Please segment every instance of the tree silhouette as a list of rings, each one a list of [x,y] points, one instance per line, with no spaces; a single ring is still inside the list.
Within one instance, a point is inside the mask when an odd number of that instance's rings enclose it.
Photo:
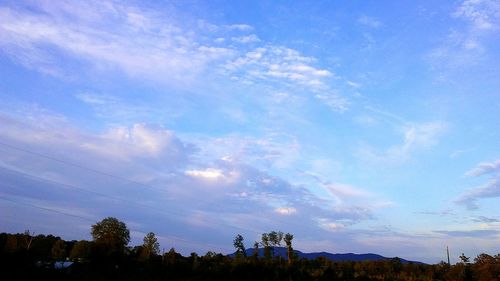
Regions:
[[[293,251],[292,245],[293,235],[289,233],[286,233],[284,237],[284,241],[287,247],[287,255],[288,263],[290,264],[292,263]]]
[[[283,233],[280,231],[272,231],[267,234],[269,241],[271,253],[271,256],[274,257],[274,248],[277,247],[281,246],[281,242],[283,237]],[[281,259],[281,256],[280,257]]]
[[[160,244],[159,246],[158,240],[153,232],[148,232],[150,233],[146,234],[143,240],[143,252],[145,256],[149,258],[151,255],[155,255],[159,254],[160,248]]]
[[[52,258],[56,261],[61,261],[65,259],[66,257],[66,253],[65,244],[63,240],[57,240],[54,244],[51,250],[51,254]]]
[[[253,252],[253,257],[256,259],[258,259],[259,253],[259,242],[255,241],[254,243]]]
[[[75,243],[70,253],[70,258],[73,260],[83,259],[87,259],[90,257],[91,249],[91,242],[83,240]]]
[[[108,217],[97,223],[92,226],[91,233],[94,240],[97,244],[103,245],[112,251],[123,251],[125,247],[130,241],[130,233],[126,226],[126,224],[113,217]]]
[[[243,241],[244,239],[242,235],[238,234],[233,241],[233,244],[236,250],[236,255],[237,257],[242,256],[246,258],[246,250]]]
[[[470,262],[470,258],[464,255],[466,254],[462,253],[459,257],[462,262],[466,264]]]
[[[261,245],[263,246],[264,250],[264,257],[268,260],[270,260],[272,256],[271,252],[270,239],[268,234],[267,233],[263,233],[261,237]]]

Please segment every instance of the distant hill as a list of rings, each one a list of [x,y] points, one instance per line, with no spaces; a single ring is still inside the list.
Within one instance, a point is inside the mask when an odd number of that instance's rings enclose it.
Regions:
[[[363,254],[346,253],[338,254],[334,254],[326,252],[322,252],[304,253],[294,249],[294,253],[300,258],[313,260],[319,257],[323,257],[332,261],[338,262],[345,261],[369,261],[386,260],[390,260],[394,258],[381,256],[381,255],[371,253]],[[274,247],[274,256],[276,257],[280,256],[287,260],[286,247]],[[248,257],[253,255],[253,249],[250,248],[245,250]],[[259,257],[264,257],[264,249],[259,247]],[[407,263],[411,262],[416,263],[422,263],[415,261],[410,261],[400,258],[402,263]],[[234,257],[235,253],[229,255],[230,257]]]

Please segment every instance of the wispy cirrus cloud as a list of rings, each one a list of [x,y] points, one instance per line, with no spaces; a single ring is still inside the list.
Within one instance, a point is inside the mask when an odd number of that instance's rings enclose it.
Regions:
[[[499,235],[500,231],[492,230],[479,230],[459,231],[446,231],[444,230],[440,231],[438,230],[433,232],[453,237],[495,237]]]
[[[477,165],[476,167],[465,173],[465,175],[470,177],[489,176],[489,180],[484,184],[477,187],[472,188],[462,193],[455,201],[457,203],[466,206],[470,210],[474,210],[479,208],[477,201],[484,198],[493,198],[500,197],[500,159],[492,162],[484,162]]]
[[[96,69],[118,69],[132,76],[137,76],[158,81],[167,80],[172,83],[189,80],[204,70],[207,65],[216,60],[227,58],[233,54],[233,50],[228,48],[212,46],[202,41],[195,32],[186,30],[171,18],[163,17],[154,12],[123,5],[116,2],[97,2],[76,3],[63,2],[56,5],[48,2],[38,5],[33,5],[28,9],[1,7],[0,12],[0,28],[2,35],[0,39],[0,47],[15,60],[28,67],[47,72],[49,70],[56,72],[71,72],[70,68],[59,63],[62,55],[77,60],[81,60],[91,65]],[[57,54],[51,50],[58,50]]]
[[[485,223],[499,223],[500,221],[499,219],[495,218],[488,217],[484,216],[473,217],[472,221],[476,222]]]
[[[301,55],[298,51],[284,47],[271,46],[260,47],[248,52],[242,56],[228,63],[226,67],[229,71],[237,73],[243,71],[246,77],[254,81],[257,79],[264,80],[284,78],[290,83],[295,83],[300,85],[313,86],[323,86],[322,78],[333,76],[330,71],[313,67],[310,63],[315,62],[314,58]]]
[[[342,112],[347,110],[349,103],[347,99],[332,89],[330,85],[336,76],[329,70],[317,66],[317,59],[303,55],[298,51],[287,47],[262,42],[257,33],[248,34],[254,28],[248,24],[217,25],[201,20],[184,22],[176,17],[175,7],[167,10],[168,15],[158,13],[152,10],[115,2],[99,2],[73,3],[69,1],[56,4],[48,2],[15,7],[0,7],[0,49],[14,61],[27,67],[47,74],[76,79],[81,74],[74,71],[83,71],[101,74],[118,71],[130,77],[170,86],[174,85],[192,88],[204,81],[227,81],[228,75],[237,83],[256,83],[264,85],[272,84],[274,89],[281,90],[299,87],[302,92],[308,93],[336,111]],[[86,68],[76,67],[84,64]]]
[[[378,28],[382,26],[383,25],[382,22],[372,17],[371,17],[364,15],[360,17],[357,20],[359,24],[372,28]]]
[[[235,42],[244,44],[251,43],[259,42],[261,41],[258,37],[257,35],[253,34],[249,35],[236,37],[232,37],[231,40]]]
[[[443,38],[443,43],[439,46],[433,49],[427,56],[432,65],[435,69],[448,72],[467,67],[480,65],[486,54],[492,50],[492,45],[488,43],[500,25],[500,5],[497,1],[485,0],[465,0],[451,13],[451,17],[466,23],[465,27],[452,28],[445,38]]]
[[[497,161],[479,163],[476,167],[465,173],[466,176],[475,177],[487,174],[493,173],[499,173],[500,171],[500,160],[495,160]]]
[[[326,69],[320,68],[314,65],[318,59],[305,56],[296,50],[280,46],[267,45],[251,50],[231,61],[225,65],[226,72],[236,80],[247,84],[264,83],[276,83],[282,87],[296,91],[309,92],[317,99],[338,112],[343,112],[347,110],[349,106],[348,100],[343,96],[337,93],[331,86],[332,81],[336,78],[334,73]]]
[[[435,122],[413,123],[407,123],[401,126],[400,133],[402,140],[401,144],[391,146],[382,152],[375,151],[369,146],[362,147],[358,152],[358,156],[364,161],[375,163],[381,163],[392,164],[405,162],[416,152],[423,149],[427,149],[437,144],[439,139],[447,129],[447,123],[440,121],[433,121]]]
[[[229,25],[223,26],[229,30],[233,30],[248,31],[252,31],[254,28],[251,26],[247,24],[231,24],[233,25]]]
[[[485,0],[464,0],[460,5],[453,13],[453,17],[462,18],[468,21],[472,24],[475,29],[480,30],[487,30],[494,29],[498,28],[500,21],[500,5],[497,1]]]

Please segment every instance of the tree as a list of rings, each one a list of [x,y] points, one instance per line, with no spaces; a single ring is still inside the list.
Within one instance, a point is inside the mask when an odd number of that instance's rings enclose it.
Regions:
[[[283,233],[281,231],[275,232],[277,231],[271,231],[268,235],[270,241],[273,246],[280,246],[283,238]]]
[[[54,260],[59,261],[64,260],[66,257],[66,253],[65,244],[63,240],[57,240],[54,244],[51,250],[51,255]]]
[[[267,234],[269,240],[269,244],[272,245],[271,249],[271,256],[274,257],[274,247],[280,246],[283,237],[283,233],[280,231],[272,231]]]
[[[97,223],[92,226],[91,234],[94,240],[97,244],[104,245],[113,251],[123,251],[125,247],[130,241],[130,233],[126,226],[126,224],[113,217],[108,217]]]
[[[145,256],[149,258],[151,255],[155,255],[159,254],[160,250],[160,246],[158,242],[158,240],[153,232],[150,232],[144,237],[143,242],[143,252]]]
[[[254,243],[253,252],[253,256],[256,260],[258,258],[259,254],[259,242],[255,241]]]
[[[176,252],[174,248],[171,248],[168,252],[164,254],[164,260],[166,264],[171,265],[175,264],[177,259],[178,254]]]
[[[462,263],[467,264],[470,262],[470,257],[465,256],[465,255],[463,252],[459,257],[462,262]]]
[[[473,260],[475,261],[474,268],[474,272],[477,277],[477,281],[483,281],[500,280],[500,259],[494,259],[496,258],[490,255],[483,253],[479,255]],[[500,258],[500,255],[496,255],[499,256]]]
[[[17,251],[18,249],[18,241],[16,236],[14,235],[8,235],[6,241],[4,248],[4,249],[6,252],[10,252],[12,253]]]
[[[462,280],[467,281],[473,280],[472,279],[472,272],[470,264],[470,257],[465,256],[465,255],[463,252],[459,257],[462,263],[463,264],[464,264],[463,272],[463,276]]]
[[[91,242],[83,240],[82,240],[75,243],[70,253],[70,257],[72,260],[79,259],[87,259],[90,257],[91,249]]]
[[[284,237],[284,241],[287,247],[287,255],[288,263],[291,264],[293,255],[293,250],[292,245],[293,235],[289,233],[286,233]]]
[[[236,250],[236,255],[237,257],[242,256],[246,258],[246,250],[243,241],[244,239],[242,235],[238,234],[233,241],[233,244]]]
[[[26,250],[30,250],[30,248],[32,244],[34,237],[34,233],[30,233],[29,229],[24,232],[24,238],[25,242]]]
[[[272,256],[271,254],[270,239],[268,234],[267,233],[263,233],[261,237],[261,245],[263,246],[264,250],[264,257],[269,260],[270,260]]]

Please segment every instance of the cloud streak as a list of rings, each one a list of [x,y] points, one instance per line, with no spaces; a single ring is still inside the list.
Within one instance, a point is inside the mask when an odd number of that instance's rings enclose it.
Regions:
[[[479,164],[474,168],[467,172],[466,171],[466,175],[470,177],[489,176],[488,182],[482,185],[468,190],[462,193],[455,201],[457,203],[466,206],[470,210],[474,210],[479,208],[477,200],[485,198],[493,198],[500,197],[500,159],[492,162],[484,162]]]
[[[237,83],[276,83],[276,89],[300,87],[302,92],[313,92],[312,96],[338,112],[345,112],[348,108],[349,102],[342,96],[332,90],[330,85],[335,76],[331,71],[315,66],[316,58],[302,55],[299,51],[283,46],[278,46],[261,41],[257,34],[248,34],[253,28],[247,24],[224,25],[219,26],[202,21],[184,22],[176,18],[174,8],[169,9],[166,16],[147,9],[130,6],[116,2],[99,2],[92,1],[84,3],[61,2],[57,5],[47,2],[40,4],[31,4],[26,8],[0,7],[0,47],[12,60],[32,69],[55,76],[76,79],[81,75],[99,74],[117,71],[133,78],[149,81],[163,85],[191,88],[200,81],[225,80],[230,77]],[[85,73],[74,72],[82,65],[88,66]]]
[[[211,46],[199,41],[196,35],[177,26],[174,21],[170,22],[152,12],[126,6],[113,2],[90,2],[77,4],[85,7],[74,7],[72,3],[65,2],[54,5],[48,2],[39,6],[34,6],[29,9],[14,9],[2,7],[0,11],[0,28],[2,35],[0,39],[0,47],[16,60],[29,67],[43,71],[50,70],[54,72],[72,71],[57,62],[62,58],[52,52],[54,48],[66,55],[93,65],[95,69],[119,69],[129,75],[161,81],[167,80],[171,83],[188,80],[204,70],[207,65],[214,61],[226,58],[232,55],[233,51],[227,48]],[[44,15],[39,11],[44,10]]]
[[[367,161],[369,163],[374,163],[397,164],[405,162],[415,153],[420,150],[427,149],[437,144],[439,139],[447,129],[447,123],[440,121],[433,121],[435,122],[417,123],[407,123],[403,125],[400,131],[400,135],[402,136],[402,143],[398,145],[394,145],[381,152],[376,152],[370,147],[363,147],[359,150],[358,155],[363,161]]]

